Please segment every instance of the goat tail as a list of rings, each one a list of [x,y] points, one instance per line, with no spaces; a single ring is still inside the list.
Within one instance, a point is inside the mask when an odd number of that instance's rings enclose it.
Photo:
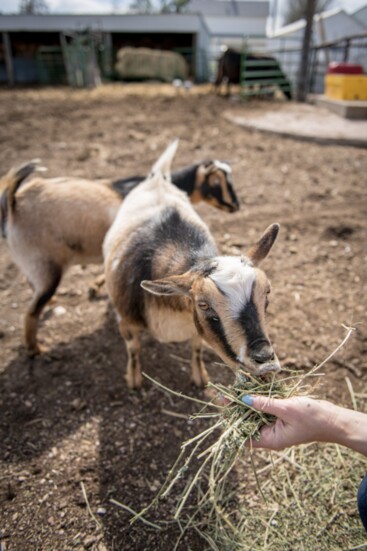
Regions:
[[[164,178],[170,180],[171,178],[171,168],[172,162],[178,147],[179,142],[178,138],[170,144],[159,158],[152,167],[151,176],[155,176],[160,173]]]
[[[39,159],[34,159],[16,168],[10,169],[0,181],[0,191],[6,191],[7,205],[8,210],[14,210],[16,202],[16,193],[18,189],[27,177],[28,178],[33,172],[43,172],[47,170],[45,167],[41,166]]]

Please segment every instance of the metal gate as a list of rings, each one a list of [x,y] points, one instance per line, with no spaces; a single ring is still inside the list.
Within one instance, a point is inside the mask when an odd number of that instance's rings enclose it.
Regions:
[[[240,80],[240,95],[244,98],[256,96],[270,96],[274,95],[276,89],[281,90],[287,97],[291,98],[292,94],[292,86],[290,81],[287,76],[283,71],[277,59],[271,56],[266,55],[262,56],[261,55],[255,56],[250,54],[245,49],[241,57]]]

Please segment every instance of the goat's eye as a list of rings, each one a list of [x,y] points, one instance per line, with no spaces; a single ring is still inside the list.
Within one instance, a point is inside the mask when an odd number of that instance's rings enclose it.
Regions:
[[[199,302],[198,305],[200,309],[204,310],[208,310],[209,308],[209,307],[208,303],[204,302]]]

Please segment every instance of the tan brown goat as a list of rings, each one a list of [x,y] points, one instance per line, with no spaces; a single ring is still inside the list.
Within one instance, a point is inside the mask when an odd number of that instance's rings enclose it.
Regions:
[[[42,350],[37,340],[38,320],[43,309],[55,292],[65,271],[70,265],[79,263],[100,262],[103,240],[119,208],[121,201],[117,193],[105,183],[100,183],[74,178],[60,178],[46,179],[39,177],[34,177],[18,188],[22,181],[21,177],[25,170],[32,171],[37,167],[31,163],[18,170],[6,174],[6,209],[3,208],[4,230],[11,255],[33,288],[33,298],[25,316],[24,331],[24,341],[30,356],[38,353]]]
[[[8,172],[0,182],[1,200],[1,226],[3,235],[7,240],[11,255],[27,278],[34,291],[31,303],[26,313],[24,327],[24,341],[30,356],[43,351],[37,340],[37,331],[39,318],[43,309],[55,292],[63,275],[69,266],[75,264],[84,264],[102,261],[102,243],[107,231],[111,225],[123,199],[140,181],[129,179],[112,182],[106,179],[97,181],[66,177],[62,178],[45,178],[32,174],[39,169],[38,163],[33,161]],[[177,185],[187,190],[195,202],[201,199],[217,207],[232,212],[238,209],[238,202],[231,185],[231,171],[229,166],[214,160],[177,171]]]
[[[279,224],[272,224],[244,257],[218,256],[217,248],[208,228],[190,204],[188,197],[170,182],[169,171],[177,145],[175,141],[157,161],[150,177],[129,194],[123,203],[107,235],[103,246],[107,289],[116,313],[119,329],[127,347],[128,359],[126,380],[130,388],[139,388],[142,383],[140,356],[140,332],[146,328],[160,342],[176,342],[192,339],[192,379],[197,386],[204,386],[209,380],[201,356],[201,340],[205,340],[227,364],[234,368],[242,367],[257,374],[280,368],[265,329],[265,315],[270,287],[267,277],[257,266],[268,254],[278,234]]]

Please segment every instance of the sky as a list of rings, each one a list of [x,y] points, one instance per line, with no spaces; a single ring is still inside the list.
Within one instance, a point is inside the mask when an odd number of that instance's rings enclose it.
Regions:
[[[49,7],[50,13],[81,13],[85,14],[90,13],[95,14],[102,13],[125,12],[133,0],[45,0]],[[367,5],[367,0],[334,0],[332,7],[339,7],[344,9],[348,12],[352,12],[362,7]],[[18,13],[19,0],[0,0],[0,12],[4,13]],[[283,6],[286,4],[287,0],[278,0],[278,11],[280,12]],[[270,0],[271,4],[276,0]],[[279,16],[279,22],[282,20]]]

